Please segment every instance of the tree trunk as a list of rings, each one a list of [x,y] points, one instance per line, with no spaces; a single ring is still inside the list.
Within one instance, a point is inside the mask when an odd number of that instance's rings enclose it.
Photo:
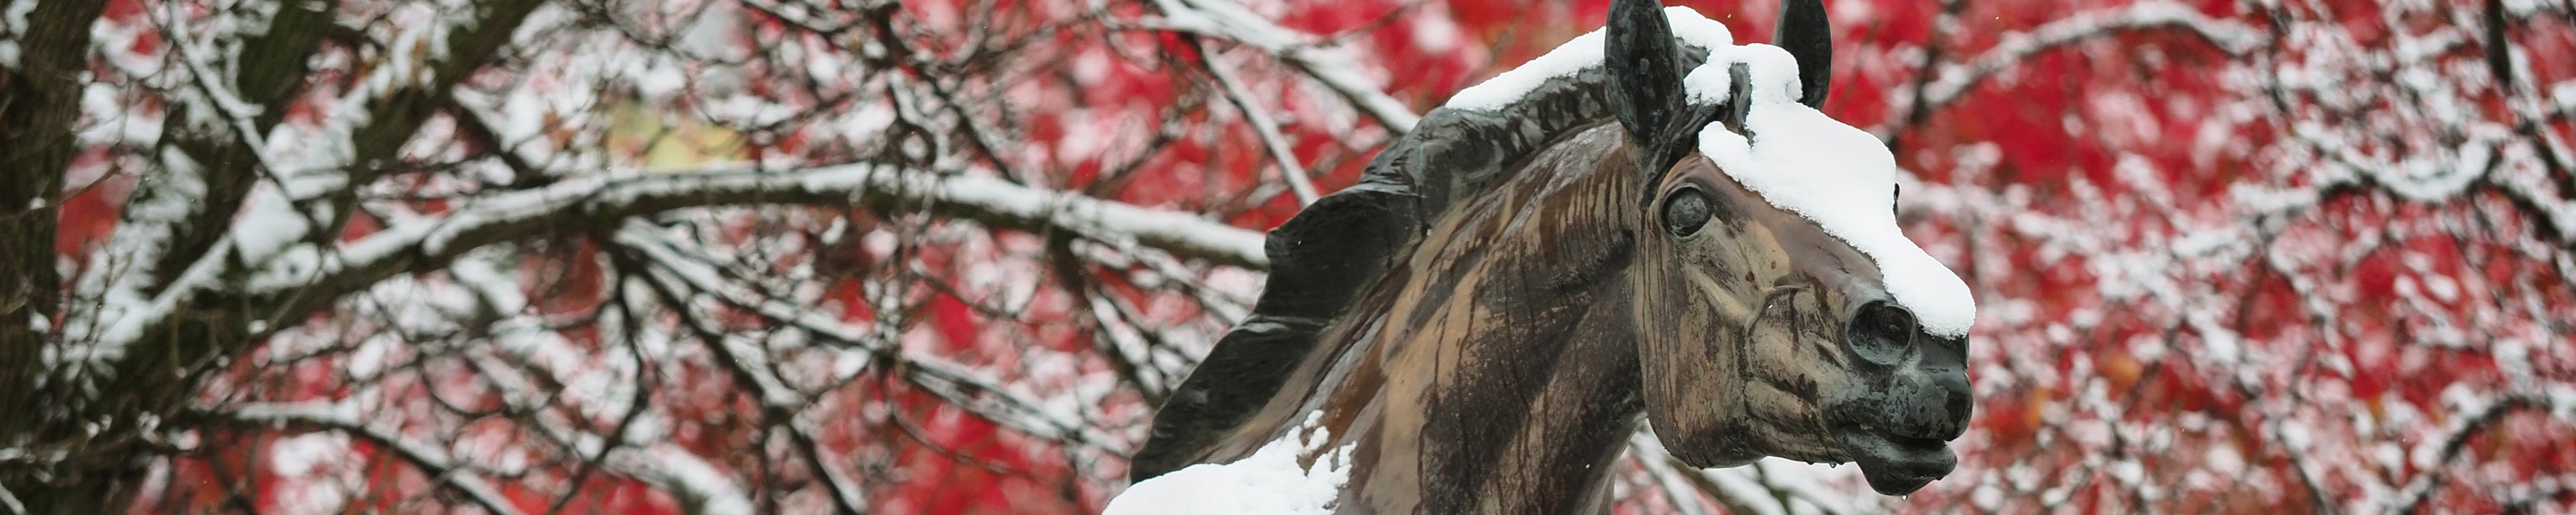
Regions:
[[[22,450],[20,460],[42,460],[44,451],[62,449],[43,428],[54,427],[29,414],[51,409],[52,393],[36,388],[46,371],[42,354],[50,335],[57,332],[62,280],[56,269],[56,239],[63,175],[75,151],[72,127],[79,117],[80,73],[87,69],[92,22],[100,15],[105,2],[90,0],[49,0],[36,4],[28,13],[23,33],[12,35],[19,47],[18,61],[0,73],[0,140],[9,142],[0,146],[0,415],[0,450]],[[40,482],[34,468],[0,458],[0,493],[21,500],[30,513],[116,513],[123,509],[112,489],[124,481],[88,482],[89,470],[65,470],[52,482]],[[0,12],[25,7],[17,4],[41,0],[0,0]],[[126,465],[101,473],[127,477],[139,468]],[[96,488],[60,489],[61,479]]]

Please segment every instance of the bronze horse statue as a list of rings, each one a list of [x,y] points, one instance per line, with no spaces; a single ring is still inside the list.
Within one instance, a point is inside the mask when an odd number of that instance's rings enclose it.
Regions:
[[[1972,305],[1963,283],[1896,231],[1892,212],[1829,213],[1813,200],[1894,202],[1893,161],[1875,139],[1816,113],[1826,91],[1832,48],[1821,0],[1787,0],[1773,45],[1731,45],[1722,26],[1675,36],[1684,16],[1715,26],[1687,9],[1663,10],[1649,0],[1615,0],[1605,30],[1559,47],[1579,69],[1513,78],[1527,88],[1452,100],[1373,160],[1359,184],[1323,198],[1269,234],[1272,273],[1253,313],[1225,336],[1159,411],[1130,472],[1139,481],[1195,464],[1237,461],[1320,411],[1319,423],[1350,456],[1349,476],[1334,507],[1340,513],[1559,513],[1607,511],[1611,467],[1642,413],[1669,452],[1694,467],[1729,467],[1771,456],[1814,462],[1858,462],[1873,489],[1892,495],[1910,493],[1951,471],[1957,459],[1946,444],[1962,434],[1972,409],[1964,361]],[[1858,156],[1870,173],[1825,169],[1754,172],[1817,157],[1784,144]],[[1861,177],[1872,186],[1822,197],[1797,191],[1809,177]],[[1936,276],[1932,295],[1916,276]],[[1875,244],[1891,234],[1901,249]]]

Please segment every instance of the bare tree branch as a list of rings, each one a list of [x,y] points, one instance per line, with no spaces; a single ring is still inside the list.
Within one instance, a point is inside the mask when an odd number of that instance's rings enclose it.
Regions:
[[[410,223],[346,245],[314,271],[298,271],[294,262],[275,264],[265,272],[279,278],[254,291],[278,292],[296,288],[320,287],[320,297],[329,297],[392,274],[442,262],[483,245],[522,238],[578,220],[605,220],[691,207],[758,204],[864,205],[889,211],[929,210],[1004,228],[1073,234],[1116,247],[1142,246],[1252,269],[1268,265],[1258,233],[1174,212],[1163,212],[1069,193],[1028,188],[993,179],[935,173],[883,165],[855,164],[766,173],[735,168],[611,178],[597,176],[566,180],[542,189],[502,194],[483,199],[437,219]]]
[[[66,169],[76,151],[73,124],[81,117],[79,73],[86,69],[92,22],[100,16],[105,2],[70,0],[0,0],[0,10],[22,12],[26,26],[0,22],[0,136],[0,178],[0,228],[0,280],[0,393],[0,413],[28,414],[49,403],[37,387],[49,371],[39,367],[49,335],[57,331],[55,318],[61,305],[61,276],[56,266],[56,245]],[[0,417],[0,445],[14,444],[13,440],[36,438],[35,417]],[[0,490],[32,489],[23,468],[0,463]]]
[[[489,512],[504,515],[522,514],[491,483],[467,464],[454,458],[445,450],[432,445],[403,438],[399,431],[365,422],[354,406],[314,402],[301,403],[270,403],[229,406],[219,409],[202,409],[199,414],[243,424],[278,426],[302,426],[341,432],[389,448],[427,477],[461,493]]]
[[[838,512],[847,515],[865,513],[865,495],[830,465],[814,433],[800,416],[812,397],[795,390],[775,372],[766,350],[744,341],[709,323],[708,317],[693,311],[691,298],[679,292],[692,286],[701,291],[727,286],[718,284],[678,284],[686,282],[673,276],[693,277],[702,282],[712,278],[712,270],[672,255],[672,250],[656,241],[629,241],[628,247],[648,256],[661,268],[652,273],[648,282],[665,303],[679,311],[685,327],[694,333],[723,366],[730,370],[738,382],[750,387],[760,406],[765,426],[787,433],[813,474],[824,482]],[[635,240],[648,237],[650,229],[631,221],[627,229],[620,231],[620,240]],[[791,309],[776,299],[764,299],[756,304],[769,310]]]
[[[1290,146],[1280,132],[1277,124],[1265,109],[1253,102],[1251,95],[1236,78],[1230,68],[1218,62],[1219,58],[1213,46],[1191,37],[1191,44],[1198,54],[1201,65],[1218,83],[1223,94],[1245,117],[1272,156],[1283,182],[1287,184],[1301,205],[1311,205],[1320,195]]]
[[[765,318],[810,332],[812,337],[882,355],[905,378],[960,407],[1007,427],[1027,434],[1123,453],[1123,439],[1106,433],[1091,425],[1059,417],[1042,408],[1042,403],[1012,392],[1008,387],[971,368],[943,358],[908,354],[886,344],[873,329],[848,324],[798,305],[775,299],[762,299],[724,284],[712,267],[680,258],[673,250],[674,243],[654,235],[644,228],[631,226],[617,235],[618,243],[640,250],[673,277],[722,301],[752,311]],[[793,393],[765,386],[760,390],[764,404],[795,407],[799,404]]]
[[[1361,111],[1396,133],[1409,132],[1420,119],[1405,104],[1384,93],[1357,71],[1348,67],[1346,60],[1318,54],[1307,42],[1310,36],[1277,25],[1227,0],[1158,0],[1154,3],[1163,13],[1163,23],[1173,30],[1232,40],[1263,50],[1334,91]]]
[[[2236,22],[2209,18],[2190,5],[2164,0],[2157,0],[2108,11],[2081,13],[2047,23],[2027,32],[2004,34],[1997,45],[1961,64],[1944,65],[1915,102],[1924,110],[1937,110],[1956,100],[1972,87],[1995,74],[2016,68],[2035,55],[2068,45],[2131,32],[2149,30],[2182,29],[2210,43],[2229,55],[2241,55],[2262,45],[2266,39],[2260,32]]]
[[[2467,415],[2456,419],[2435,438],[2428,440],[2412,453],[2413,464],[2423,471],[2406,484],[2402,491],[2402,499],[2391,512],[2397,513],[2419,513],[2434,490],[2444,482],[2449,468],[2448,464],[2467,448],[2469,439],[2480,434],[2507,415],[2518,410],[2533,409],[2547,410],[2551,407],[2546,397],[2527,395],[2511,395],[2485,403],[2481,408],[2460,410]]]

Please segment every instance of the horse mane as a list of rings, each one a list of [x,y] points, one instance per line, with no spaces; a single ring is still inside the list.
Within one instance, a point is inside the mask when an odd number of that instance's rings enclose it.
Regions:
[[[1513,101],[1488,109],[1442,107],[1430,111],[1415,128],[1374,156],[1358,184],[1323,197],[1268,233],[1265,249],[1271,263],[1269,279],[1250,314],[1219,340],[1207,356],[1157,411],[1148,440],[1131,461],[1131,478],[1140,481],[1192,464],[1243,424],[1281,390],[1301,361],[1318,350],[1318,339],[1360,296],[1414,249],[1433,223],[1455,206],[1490,193],[1525,168],[1531,157],[1584,129],[1614,118],[1611,70],[1596,61],[1572,72],[1544,78]],[[1683,69],[1699,66],[1713,49],[1685,40],[1680,46]]]

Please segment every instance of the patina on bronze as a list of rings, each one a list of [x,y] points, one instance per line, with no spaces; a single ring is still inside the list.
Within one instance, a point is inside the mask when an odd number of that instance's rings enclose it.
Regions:
[[[1372,162],[1363,183],[1320,200],[1269,235],[1273,274],[1252,315],[1227,335],[1157,414],[1148,443],[1133,459],[1132,477],[1141,480],[1193,464],[1238,460],[1319,410],[1336,446],[1353,445],[1352,473],[1337,507],[1341,513],[1573,513],[1605,510],[1611,466],[1642,413],[1671,453],[1695,467],[1733,467],[1768,455],[1815,462],[1858,462],[1875,490],[1907,494],[1950,472],[1956,461],[1946,442],[1960,436],[1971,411],[1962,338],[1930,335],[1886,292],[1874,261],[1808,220],[1770,205],[1696,152],[1695,134],[1708,123],[1743,128],[1747,72],[1737,68],[1732,105],[1689,105],[1680,78],[1709,52],[1677,41],[1653,1],[1614,0],[1602,66],[1549,81],[1501,111],[1438,110]],[[1776,39],[1798,59],[1805,104],[1822,103],[1831,50],[1820,0],[1788,0]]]

